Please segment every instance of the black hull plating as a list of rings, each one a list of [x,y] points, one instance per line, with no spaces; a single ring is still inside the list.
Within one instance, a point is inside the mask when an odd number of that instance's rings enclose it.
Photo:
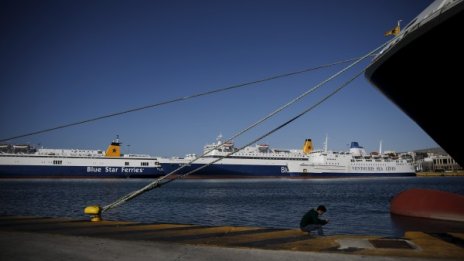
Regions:
[[[367,78],[410,117],[462,166],[464,166],[464,162],[462,130],[458,126],[462,119],[462,96],[460,95],[462,87],[462,57],[464,42],[462,35],[464,22],[464,2],[461,3],[414,31],[404,36],[402,40],[372,63],[366,73]]]

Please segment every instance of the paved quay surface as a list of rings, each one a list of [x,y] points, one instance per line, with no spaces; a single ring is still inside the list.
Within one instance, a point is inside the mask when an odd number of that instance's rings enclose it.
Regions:
[[[243,261],[276,260],[422,260],[464,260],[464,233],[438,233],[408,232],[401,238],[388,238],[376,236],[338,235],[319,237],[311,237],[295,229],[280,229],[255,227],[203,226],[180,224],[143,223],[112,221],[94,222],[63,218],[3,216],[0,220],[0,260],[239,260]]]

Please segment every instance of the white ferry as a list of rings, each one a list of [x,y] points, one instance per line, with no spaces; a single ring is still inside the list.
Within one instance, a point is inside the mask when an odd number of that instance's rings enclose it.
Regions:
[[[290,175],[306,176],[311,177],[347,177],[394,176],[415,176],[415,169],[412,157],[406,154],[400,156],[396,153],[391,151],[381,154],[381,147],[378,152],[366,153],[365,149],[360,146],[358,142],[352,142],[349,151],[336,152],[327,150],[327,138],[324,145],[325,149],[309,152],[307,161],[303,162],[289,162],[288,168]]]
[[[162,176],[164,173],[157,159],[148,155],[136,154],[121,154],[120,147],[120,143],[118,136],[108,147],[106,151],[98,150],[64,149],[50,149],[42,148],[36,149],[29,145],[18,145],[4,144],[0,145],[0,178],[30,178],[32,177],[43,178],[148,178]]]
[[[357,142],[353,142],[349,152],[333,152],[325,150],[313,151],[311,139],[306,139],[302,149],[272,149],[266,144],[260,144],[239,150],[235,147],[233,142],[224,143],[220,135],[215,143],[206,145],[204,149],[205,157],[197,158],[195,154],[190,154],[183,158],[160,159],[160,163],[167,174],[184,165],[184,167],[176,173],[183,174],[187,173],[210,163],[235,151],[235,153],[192,174],[193,176],[228,177],[338,177],[361,176],[415,176],[415,169],[411,158],[400,157],[394,153],[375,153],[368,155],[365,151]],[[189,163],[195,159],[194,163]]]

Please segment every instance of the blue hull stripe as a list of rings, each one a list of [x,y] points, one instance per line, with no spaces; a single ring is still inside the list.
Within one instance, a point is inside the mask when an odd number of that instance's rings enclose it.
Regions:
[[[74,177],[85,178],[156,178],[171,172],[180,166],[177,164],[162,164],[162,168],[146,167],[101,167],[67,166],[19,166],[15,165],[5,166],[0,166],[0,178],[43,177],[70,178]],[[289,173],[287,167],[283,165],[275,165],[271,166],[267,165],[235,165],[213,164],[191,175],[196,176],[202,175],[213,176],[218,176],[265,177],[370,177],[383,176],[387,177],[406,176],[415,176],[415,173]],[[201,164],[193,164],[184,168],[177,174],[184,174],[203,165]]]
[[[0,166],[0,177],[3,178],[14,177],[18,178],[23,177],[67,177],[76,177],[103,178],[107,177],[116,178],[126,178],[130,177],[135,178],[149,178],[162,176],[164,173],[161,168],[145,167],[104,167],[68,166],[26,166],[8,165],[6,166]]]
[[[225,176],[250,176],[254,177],[259,176],[289,176],[287,172],[287,167],[275,165],[271,166],[267,165],[233,165],[213,164],[191,175]],[[203,164],[192,164],[184,168],[177,173],[184,174],[197,168],[203,166]],[[178,168],[180,166],[177,164],[161,164],[166,173],[168,173]]]
[[[407,173],[331,173],[290,173],[285,165],[278,166],[278,165],[271,166],[265,165],[236,165],[214,164],[192,174],[193,175],[223,176],[248,176],[255,177],[264,176],[287,177],[299,177],[297,176],[306,177],[360,177],[383,176],[387,177],[410,176],[415,176],[415,172]],[[177,173],[184,174],[203,165],[201,164],[192,164],[189,166],[185,167]],[[178,168],[179,164],[162,164],[164,170],[168,173]]]

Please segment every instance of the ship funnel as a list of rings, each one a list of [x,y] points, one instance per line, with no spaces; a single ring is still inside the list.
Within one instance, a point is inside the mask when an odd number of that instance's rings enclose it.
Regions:
[[[306,154],[310,153],[313,149],[312,140],[310,139],[306,139],[303,147],[303,152]]]
[[[105,157],[119,157],[121,156],[120,147],[121,142],[119,141],[119,137],[117,136],[118,137],[114,140],[112,142],[108,147],[106,151]]]

